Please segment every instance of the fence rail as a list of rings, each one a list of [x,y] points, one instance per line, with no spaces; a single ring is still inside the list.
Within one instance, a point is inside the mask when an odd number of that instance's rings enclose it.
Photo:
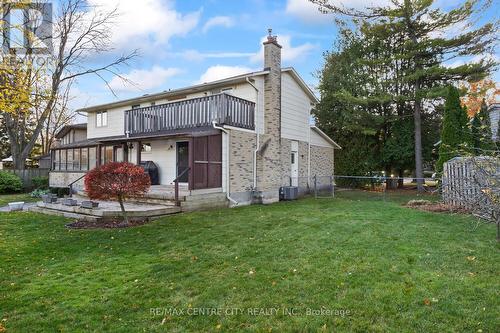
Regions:
[[[125,133],[131,136],[147,133],[161,132],[165,132],[182,129],[211,126],[213,121],[221,124],[253,130],[255,126],[254,121],[255,103],[223,93],[220,94],[191,99],[147,107],[133,109],[125,111]]]
[[[12,173],[18,176],[23,182],[23,186],[26,188],[31,188],[33,185],[33,181],[32,183],[33,178],[40,177],[48,177],[50,169],[44,169],[39,168],[35,169],[4,169],[0,171]]]

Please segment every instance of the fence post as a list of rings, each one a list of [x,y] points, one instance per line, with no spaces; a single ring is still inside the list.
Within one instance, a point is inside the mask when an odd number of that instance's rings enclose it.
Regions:
[[[315,198],[317,198],[317,177],[315,174],[314,179],[314,188]]]
[[[332,191],[332,197],[335,197],[334,190],[334,183],[333,176],[330,176],[330,187]]]

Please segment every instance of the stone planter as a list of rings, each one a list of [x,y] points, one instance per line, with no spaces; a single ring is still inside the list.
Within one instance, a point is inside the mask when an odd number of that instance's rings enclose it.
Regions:
[[[68,206],[76,206],[78,205],[77,200],[69,198],[67,198],[63,200],[63,205]]]
[[[41,196],[43,202],[46,203],[56,203],[58,198],[57,199],[57,195],[53,194],[46,194]]]
[[[98,207],[99,203],[98,202],[90,201],[83,201],[80,206],[81,206],[81,208],[89,209],[93,209]]]
[[[8,203],[8,204],[10,211],[14,212],[15,211],[22,211],[25,203],[23,202],[14,202],[12,203]]]

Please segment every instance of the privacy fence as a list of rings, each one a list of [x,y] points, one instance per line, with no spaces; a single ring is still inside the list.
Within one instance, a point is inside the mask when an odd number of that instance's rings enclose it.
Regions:
[[[500,204],[500,163],[500,159],[492,157],[458,157],[451,160],[444,164],[443,176],[442,181],[443,201],[448,204],[464,208],[472,211],[478,215],[486,217],[495,214],[495,210],[499,210]]]
[[[40,177],[48,177],[50,169],[44,169],[36,168],[34,169],[22,169],[18,170],[14,169],[4,169],[1,171],[6,172],[7,172],[15,174],[19,177],[20,177],[23,182],[23,184],[25,188],[29,188],[33,187],[33,181],[32,183],[33,178]]]

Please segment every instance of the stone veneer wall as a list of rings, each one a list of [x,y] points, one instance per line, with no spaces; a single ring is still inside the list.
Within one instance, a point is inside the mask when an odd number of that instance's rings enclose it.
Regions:
[[[83,176],[85,172],[57,172],[51,171],[49,174],[49,187],[68,187],[68,185],[77,179]],[[72,186],[76,189],[84,189],[84,179],[82,178],[76,183]]]
[[[235,130],[231,130],[229,133],[229,163],[230,193],[233,197],[233,193],[248,192],[252,191],[253,181],[253,176],[254,172],[253,167],[253,158],[256,147],[256,134]],[[246,202],[246,198],[241,198],[245,200]]]
[[[329,176],[333,175],[334,171],[334,151],[333,147],[331,148],[327,147],[323,147],[311,145],[311,177],[318,176],[318,177],[323,176]]]

